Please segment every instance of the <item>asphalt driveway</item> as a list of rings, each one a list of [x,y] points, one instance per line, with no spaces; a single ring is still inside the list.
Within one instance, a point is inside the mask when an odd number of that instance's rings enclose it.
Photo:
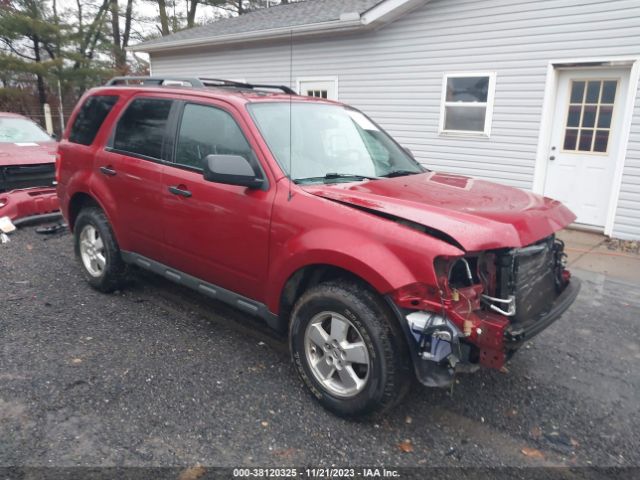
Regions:
[[[127,289],[109,296],[93,291],[84,281],[74,260],[71,235],[40,236],[31,228],[25,228],[11,235],[11,242],[0,247],[0,466],[192,466],[196,464],[226,466],[336,465],[437,466],[640,466],[640,297],[638,285],[580,271],[584,288],[568,313],[514,357],[504,372],[486,370],[460,377],[452,390],[431,390],[417,385],[401,408],[382,417],[352,422],[328,414],[305,392],[292,367],[283,340],[269,334],[259,322],[149,274],[137,273]]]

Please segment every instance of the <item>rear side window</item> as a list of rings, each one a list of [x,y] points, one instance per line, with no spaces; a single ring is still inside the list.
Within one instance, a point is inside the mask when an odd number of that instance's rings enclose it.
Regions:
[[[203,169],[204,159],[207,155],[213,154],[236,155],[243,156],[248,159],[252,158],[251,148],[240,128],[230,114],[218,108],[195,104],[187,104],[184,109],[178,137],[175,159],[175,163],[197,169]]]
[[[115,150],[157,159],[161,159],[162,144],[172,104],[172,100],[145,98],[139,98],[131,102],[117,124],[113,144]]]
[[[118,100],[118,96],[90,96],[83,104],[75,120],[70,132],[69,141],[75,143],[86,145],[92,144],[104,120],[115,104]]]

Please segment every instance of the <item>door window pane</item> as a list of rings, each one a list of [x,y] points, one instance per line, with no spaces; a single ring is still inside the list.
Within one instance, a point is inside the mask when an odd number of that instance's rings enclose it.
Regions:
[[[579,131],[576,129],[567,129],[565,135],[565,139],[563,149],[566,150],[574,150],[576,149],[578,134]]]
[[[582,151],[586,151],[588,152],[592,150],[593,130],[581,130],[580,134],[579,145],[578,150]]]
[[[172,104],[171,100],[144,98],[138,98],[133,101],[120,119],[116,128],[113,147],[117,150],[157,159],[161,158],[162,147],[167,121]]]
[[[567,127],[579,127],[581,115],[582,108],[578,104],[578,106],[573,105],[569,107],[569,112],[567,122]]]
[[[612,115],[613,107],[611,106],[601,106],[600,108],[598,120],[598,128],[610,128],[611,124]]]
[[[582,125],[583,128],[593,128],[595,125],[595,120],[596,116],[597,108],[596,106],[585,106],[583,114]]]
[[[617,81],[604,81],[603,84],[601,103],[612,104],[614,103],[617,87]]]
[[[572,81],[564,135],[563,150],[567,151],[592,152],[607,152],[613,113],[617,84],[617,80],[590,80],[586,81]]]
[[[118,100],[118,96],[90,96],[83,104],[72,126],[69,138],[69,142],[85,145],[91,145],[93,142],[104,120],[115,104]]]
[[[594,104],[599,102],[601,82],[599,81],[589,81],[587,85],[587,90],[585,102],[586,103]]]
[[[175,163],[202,170],[205,157],[210,154],[231,155],[239,155],[251,160],[253,156],[250,146],[240,128],[230,114],[218,108],[194,104],[187,104],[184,109],[176,149]]]
[[[486,107],[470,107],[448,106],[445,109],[445,130],[469,131],[478,132],[483,132],[485,127],[485,123]]]
[[[581,81],[572,81],[571,97],[570,102],[579,104],[583,103],[584,94],[585,82]]]
[[[606,152],[608,144],[609,132],[608,130],[597,130],[596,133],[593,150],[595,152]]]

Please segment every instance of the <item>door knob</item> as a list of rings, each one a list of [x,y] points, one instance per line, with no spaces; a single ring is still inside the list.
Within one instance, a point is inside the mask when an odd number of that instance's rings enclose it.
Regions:
[[[552,156],[549,157],[550,162],[551,161],[554,161],[556,157],[552,155]]]

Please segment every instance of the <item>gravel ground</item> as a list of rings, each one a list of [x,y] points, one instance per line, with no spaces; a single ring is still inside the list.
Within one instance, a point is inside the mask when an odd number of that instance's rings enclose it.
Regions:
[[[640,466],[640,298],[638,286],[577,271],[584,284],[579,298],[565,316],[518,353],[503,372],[485,370],[460,377],[452,390],[432,390],[417,385],[401,407],[386,415],[359,421],[345,421],[326,412],[305,392],[289,360],[285,341],[269,333],[261,323],[149,274],[136,272],[126,290],[108,296],[94,291],[84,282],[73,256],[71,235],[40,236],[29,226],[11,235],[11,242],[0,247],[0,466],[192,466],[197,464],[222,466],[347,465],[426,466]]]

